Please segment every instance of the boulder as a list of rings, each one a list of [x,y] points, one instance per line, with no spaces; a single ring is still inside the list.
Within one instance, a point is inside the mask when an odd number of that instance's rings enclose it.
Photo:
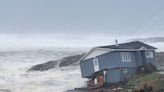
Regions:
[[[51,61],[41,64],[36,65],[31,67],[28,71],[43,71],[51,69],[56,67],[58,62],[59,61]]]
[[[64,57],[62,60],[61,58],[61,62],[59,64],[60,67],[67,66],[77,63],[80,59],[80,57],[81,59],[84,54],[80,55],[76,55],[67,57]]]
[[[61,67],[73,65],[77,65],[79,60],[84,54],[80,54],[82,55],[75,55],[62,58],[61,60],[51,61],[41,64],[36,65],[31,67],[28,71],[44,71],[54,68],[58,66]]]

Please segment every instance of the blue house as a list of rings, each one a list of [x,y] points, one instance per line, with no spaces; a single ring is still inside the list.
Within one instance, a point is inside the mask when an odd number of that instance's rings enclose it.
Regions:
[[[138,41],[134,41],[134,42],[125,43],[121,44],[117,44],[117,41],[115,45],[104,46],[96,47],[89,51],[85,56],[81,58],[79,62],[80,62],[81,73],[83,78],[93,78],[98,80],[98,76],[100,73],[103,74],[104,80],[104,84],[117,83],[123,81],[131,76],[135,74],[137,74],[139,69],[144,69],[144,67],[143,66],[147,64],[155,65],[155,50],[156,48],[146,44]]]

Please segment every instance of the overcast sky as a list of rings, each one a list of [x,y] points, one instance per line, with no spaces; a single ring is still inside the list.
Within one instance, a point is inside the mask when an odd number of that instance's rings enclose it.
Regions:
[[[1,42],[5,47],[9,42],[11,45],[11,41],[15,45],[19,43],[27,45],[28,44],[42,42],[40,43],[48,44],[51,46],[78,46],[69,43],[74,43],[79,44],[85,46],[92,46],[104,44],[108,44],[115,39],[119,39],[121,41],[127,39],[143,37],[160,36],[164,36],[164,0],[0,0],[0,40],[6,40],[5,42]]]

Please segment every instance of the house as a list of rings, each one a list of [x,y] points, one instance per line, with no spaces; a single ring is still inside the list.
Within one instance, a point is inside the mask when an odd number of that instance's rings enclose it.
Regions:
[[[119,82],[123,81],[133,75],[137,73],[139,69],[144,69],[144,67],[143,66],[147,64],[155,65],[155,52],[156,48],[141,42],[137,41],[126,43],[121,44],[117,44],[117,40],[115,45],[104,46],[96,47],[89,51],[85,56],[80,59],[79,64],[80,62],[81,73],[83,78],[97,79],[98,81],[99,75],[100,74],[104,74],[102,75],[104,78],[104,84],[118,83]]]

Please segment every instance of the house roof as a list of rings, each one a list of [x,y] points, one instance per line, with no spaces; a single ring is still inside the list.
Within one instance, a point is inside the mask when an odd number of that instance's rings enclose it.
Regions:
[[[119,46],[114,45],[102,46],[96,47],[98,48],[102,48],[115,49],[139,49],[143,47],[147,49],[156,49],[156,48],[151,46],[139,41],[136,41],[127,43],[119,44],[117,45]]]
[[[119,46],[114,45],[102,46],[96,47],[91,50],[80,59],[79,62],[80,62],[86,58],[87,56],[91,54],[92,51],[93,53],[93,50],[99,49],[114,50],[120,50],[121,51],[128,50],[132,51],[135,50],[133,51],[145,49],[150,50],[154,50],[158,48],[156,48],[151,46],[139,41],[135,41],[133,42],[126,43],[120,44],[117,45]],[[101,55],[103,53],[99,54],[95,55],[97,54],[95,54],[91,56],[90,57],[90,58],[93,57]]]

